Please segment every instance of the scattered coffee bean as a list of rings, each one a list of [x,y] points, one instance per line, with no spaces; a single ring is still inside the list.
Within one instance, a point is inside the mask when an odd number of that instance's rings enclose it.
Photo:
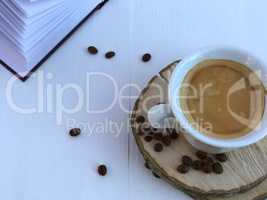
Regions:
[[[161,132],[162,132],[164,136],[170,136],[170,135],[167,129],[162,129]]]
[[[139,123],[144,123],[145,121],[145,117],[141,115],[136,117],[136,122]]]
[[[151,127],[146,123],[142,123],[140,126],[140,131],[144,132],[143,133],[147,135],[148,134],[151,132]]]
[[[69,131],[69,135],[73,137],[79,136],[81,132],[81,129],[79,128],[74,128]]]
[[[104,165],[100,165],[98,168],[98,172],[100,176],[105,176],[107,173],[107,167]]]
[[[213,158],[209,157],[206,158],[202,160],[205,162],[207,162],[212,165],[214,162]]]
[[[166,146],[170,146],[171,144],[171,138],[168,136],[164,136],[162,139],[163,144]]]
[[[161,178],[159,175],[154,172],[151,173],[155,176],[153,177],[155,177],[159,179]]]
[[[153,139],[153,137],[148,135],[146,136],[145,136],[144,140],[147,142],[151,142]]]
[[[228,159],[226,154],[224,153],[220,153],[222,154],[216,154],[215,157],[218,161],[222,162],[226,162]]]
[[[174,140],[178,139],[179,135],[176,131],[175,129],[167,129],[168,132],[171,139]]]
[[[114,57],[115,56],[115,52],[111,51],[110,51],[106,53],[105,56],[107,59],[110,59]]]
[[[173,132],[170,136],[172,140],[175,140],[179,138],[179,134],[175,132]]]
[[[143,129],[146,134],[150,134],[151,132],[151,127],[150,126],[147,126],[143,127]]]
[[[163,136],[163,134],[161,133],[156,132],[158,133],[154,133],[154,139],[160,141],[162,140]]]
[[[156,143],[154,146],[154,150],[157,152],[161,152],[163,149],[163,145],[160,143]]]
[[[175,132],[176,134],[176,130],[172,128],[166,128],[165,130],[170,136],[171,134],[171,133]]]
[[[145,133],[142,128],[142,126],[141,126],[138,128],[138,132],[137,133],[139,136],[143,136]]]
[[[223,168],[221,164],[217,162],[213,164],[212,167],[214,173],[218,174],[222,174],[223,172]]]
[[[140,136],[143,136],[144,134],[144,132],[140,131],[139,131],[136,133]]]
[[[198,160],[194,160],[196,161],[193,161],[193,166],[192,164],[193,169],[198,170],[200,170],[202,166],[202,161]]]
[[[157,128],[153,127],[151,127],[151,131],[154,133],[152,134],[161,133],[161,130]]]
[[[206,158],[207,158],[207,153],[202,151],[197,151],[196,154],[197,157],[202,160]]]
[[[151,169],[148,163],[146,161],[145,163],[145,167],[150,170]]]
[[[212,172],[212,165],[211,164],[207,162],[203,162],[202,171],[208,174]]]
[[[178,166],[177,169],[178,172],[184,174],[188,172],[189,170],[189,166],[182,164]]]
[[[151,60],[151,54],[147,53],[145,54],[144,54],[142,58],[143,62],[147,62]]]
[[[182,159],[183,166],[184,165],[191,167],[193,163],[193,160],[188,156],[183,156]]]
[[[151,128],[149,132],[148,133],[148,134],[153,136],[154,134],[154,133]]]
[[[88,48],[88,52],[93,55],[97,54],[98,53],[98,49],[97,48],[93,46],[89,46]]]

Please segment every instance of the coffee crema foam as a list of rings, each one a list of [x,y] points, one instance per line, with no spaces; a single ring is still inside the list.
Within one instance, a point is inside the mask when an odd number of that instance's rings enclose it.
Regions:
[[[225,138],[233,138],[240,137],[247,134],[256,128],[260,124],[265,108],[265,88],[257,75],[245,65],[230,60],[210,59],[201,62],[188,72],[184,79],[183,84],[180,90],[180,96],[179,100],[184,114],[191,124],[201,132],[214,137]]]

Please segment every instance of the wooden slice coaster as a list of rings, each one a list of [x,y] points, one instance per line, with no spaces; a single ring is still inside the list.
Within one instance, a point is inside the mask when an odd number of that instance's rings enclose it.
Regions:
[[[134,136],[140,151],[151,169],[162,178],[176,187],[183,190],[192,196],[198,199],[213,200],[222,200],[226,199],[233,200],[249,200],[261,197],[267,196],[267,138],[254,145],[235,151],[227,153],[228,161],[222,164],[224,169],[223,174],[217,175],[214,173],[208,174],[195,170],[191,169],[188,173],[184,174],[177,172],[177,166],[181,164],[181,157],[188,154],[191,158],[196,159],[195,153],[196,151],[184,138],[181,133],[179,138],[171,141],[171,145],[167,146],[155,138],[151,141],[145,136],[150,135],[150,132],[144,131],[140,132],[140,126],[148,124],[147,119],[147,112],[151,107],[160,103],[168,103],[167,94],[168,81],[174,68],[179,61],[169,65],[165,68],[157,75],[150,80],[147,86],[142,92],[136,102],[131,118],[131,123]],[[163,144],[163,151],[159,152],[155,151],[154,146],[157,142]]]

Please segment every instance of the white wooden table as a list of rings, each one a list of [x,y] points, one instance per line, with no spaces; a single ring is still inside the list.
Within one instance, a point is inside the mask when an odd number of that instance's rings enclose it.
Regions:
[[[48,60],[36,74],[44,75],[43,95],[37,92],[38,85],[36,76],[30,78],[25,84],[17,80],[12,86],[12,99],[14,104],[24,108],[39,108],[39,111],[29,114],[22,114],[15,111],[7,94],[7,83],[11,76],[4,68],[0,68],[0,110],[1,129],[0,152],[0,199],[11,200],[56,200],[61,199],[68,200],[109,199],[123,200],[127,199],[154,200],[185,200],[190,199],[187,195],[173,188],[161,180],[154,178],[149,171],[144,168],[142,158],[138,151],[127,125],[129,113],[124,111],[132,108],[136,96],[145,85],[147,81],[165,65],[201,47],[220,44],[237,46],[248,50],[267,62],[267,14],[266,10],[267,4],[266,0],[226,0],[222,1],[206,0],[201,1],[191,0],[113,0],[89,21]],[[66,90],[62,98],[60,97],[60,89],[74,85],[79,88],[81,93],[88,96],[83,98],[89,105],[83,104],[79,112],[72,114],[63,114],[61,122],[59,118],[59,110],[57,104],[62,99],[65,107],[71,108],[77,104],[77,95],[72,89]],[[70,126],[79,126],[83,128],[83,134],[77,138],[69,138],[68,131]],[[107,164],[109,170],[108,177],[99,177],[96,172],[96,166],[101,163]],[[87,45],[94,45],[98,47],[100,52],[97,56],[90,56],[86,51]],[[150,63],[145,64],[140,61],[140,57],[145,52],[149,52],[154,56]],[[109,50],[114,50],[118,53],[115,58],[111,60],[104,59],[103,54]],[[91,113],[95,110],[102,110],[113,102],[115,104],[105,113]],[[88,87],[86,80],[87,73],[98,72],[92,78]],[[111,81],[110,77],[115,80],[117,89],[122,94],[114,96],[114,86]],[[122,126],[120,131],[113,130],[107,122]],[[43,96],[44,102],[38,102],[38,95]],[[42,112],[42,106],[37,107],[38,103],[45,105]],[[122,96],[129,96],[123,99],[119,100]],[[135,84],[131,87],[125,85]]]

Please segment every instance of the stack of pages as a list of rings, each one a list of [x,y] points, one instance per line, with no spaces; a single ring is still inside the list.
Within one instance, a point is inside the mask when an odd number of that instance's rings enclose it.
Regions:
[[[43,61],[43,60],[81,21],[98,6],[104,3],[102,0],[0,0],[0,60],[4,65],[20,77],[24,77],[34,68]]]

